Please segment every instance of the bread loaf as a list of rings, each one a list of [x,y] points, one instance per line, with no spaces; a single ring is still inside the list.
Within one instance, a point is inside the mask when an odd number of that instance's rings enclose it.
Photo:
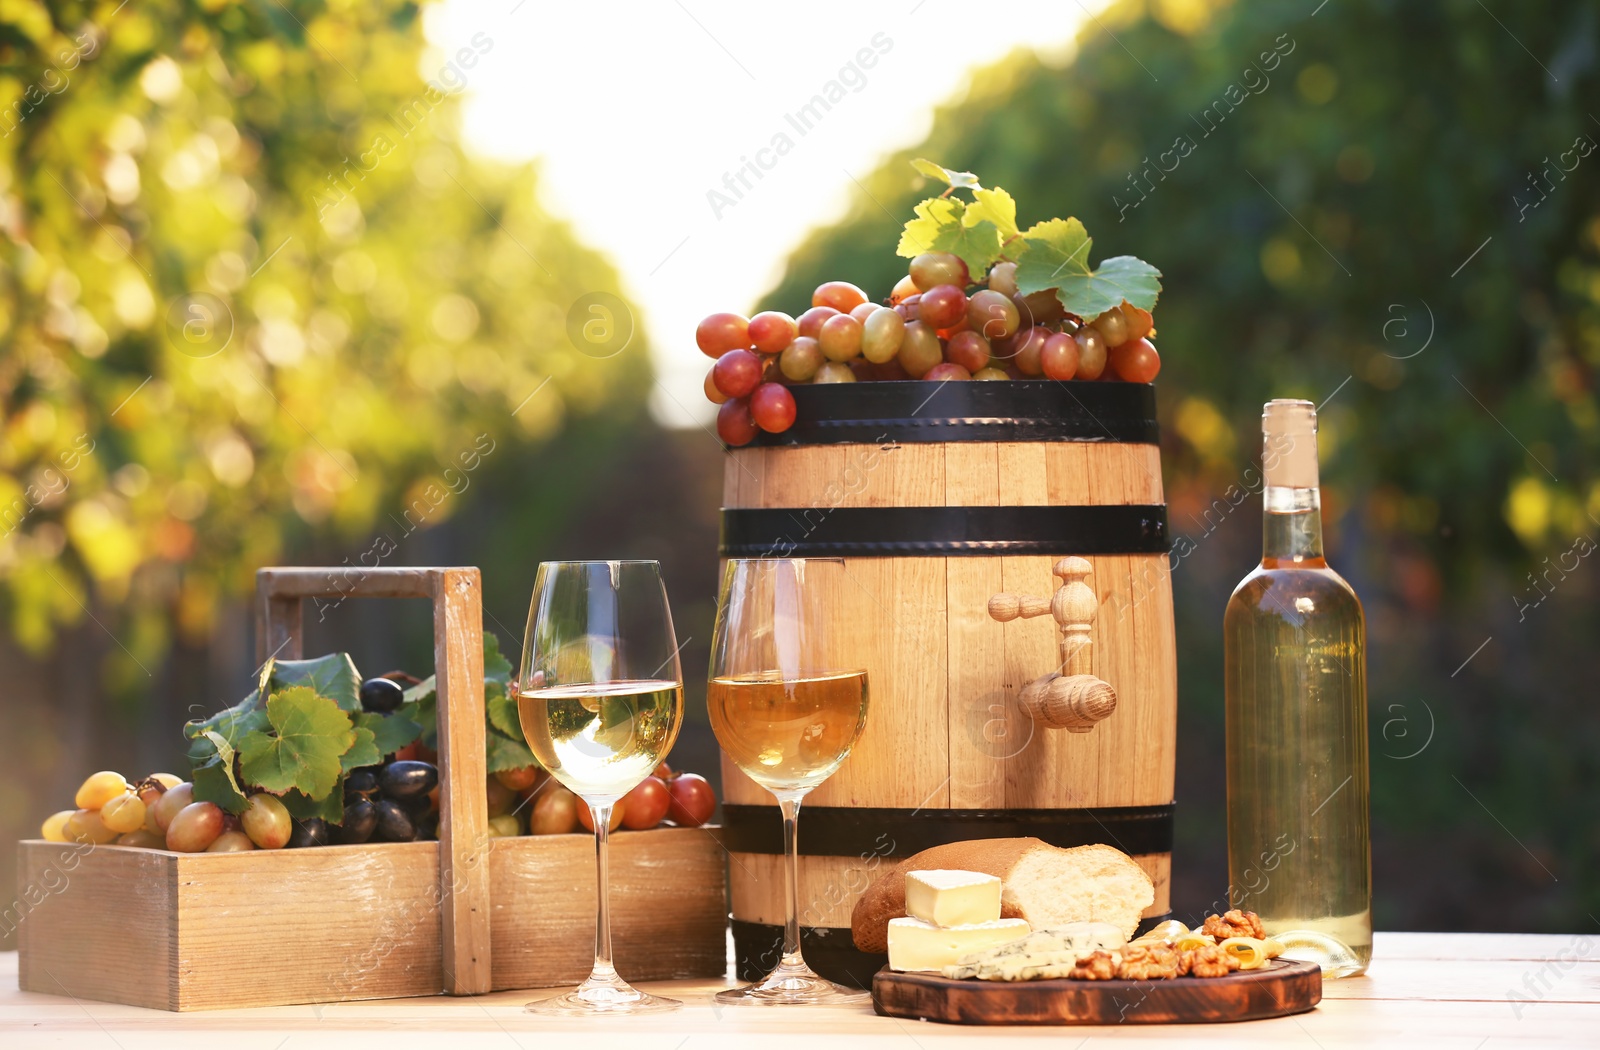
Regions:
[[[888,920],[905,915],[905,873],[912,870],[955,869],[987,873],[1002,880],[1001,918],[1025,918],[1034,929],[1048,929],[1074,922],[1096,920],[1111,923],[1131,937],[1144,910],[1154,902],[1154,887],[1148,875],[1127,855],[1111,847],[1097,844],[1062,849],[1032,837],[971,840],[933,847],[901,861],[881,873],[856,902],[852,915],[852,940],[862,952],[886,953]]]

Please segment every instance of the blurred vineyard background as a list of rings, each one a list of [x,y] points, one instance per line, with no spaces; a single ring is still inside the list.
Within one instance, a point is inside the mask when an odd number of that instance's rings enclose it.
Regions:
[[[582,352],[566,333],[571,304],[592,291],[626,295],[607,263],[536,206],[537,168],[494,166],[463,154],[448,69],[424,78],[418,5],[381,0],[113,4],[11,0],[0,8],[0,603],[0,741],[0,907],[13,898],[13,851],[97,767],[137,774],[180,764],[180,722],[243,695],[255,655],[245,603],[262,564],[483,565],[490,630],[516,650],[535,564],[550,557],[637,556],[663,560],[691,680],[705,664],[713,601],[720,451],[702,430],[661,431],[644,411],[653,376],[642,336],[613,355]],[[1137,254],[1162,268],[1167,291],[1158,310],[1164,457],[1172,530],[1195,545],[1176,570],[1181,697],[1175,907],[1190,916],[1225,892],[1219,618],[1229,590],[1257,557],[1259,500],[1246,498],[1262,400],[1302,395],[1320,403],[1329,555],[1365,599],[1369,620],[1377,925],[1386,929],[1586,930],[1600,910],[1600,720],[1595,719],[1600,423],[1594,388],[1600,341],[1600,96],[1600,10],[1578,1],[1517,4],[1514,35],[1474,0],[1366,5],[1171,0],[1112,4],[1061,65],[1022,51],[976,77],[968,95],[941,108],[929,139],[864,176],[852,211],[805,243],[765,305],[798,312],[819,280],[850,279],[881,296],[903,270],[892,252],[899,225],[927,190],[905,161],[918,154],[979,173],[1025,203],[1084,220],[1101,255]],[[428,620],[421,606],[351,602],[310,623],[309,651],[348,649],[364,671],[427,670]],[[702,703],[692,690],[687,765],[715,774]]]

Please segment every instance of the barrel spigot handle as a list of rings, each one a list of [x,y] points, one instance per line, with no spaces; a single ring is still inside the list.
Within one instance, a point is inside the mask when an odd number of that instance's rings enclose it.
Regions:
[[[1005,593],[994,594],[987,602],[991,618],[1001,622],[1050,614],[1059,626],[1059,668],[1030,682],[1020,692],[1019,703],[1025,713],[1046,728],[1064,728],[1070,732],[1085,733],[1115,710],[1117,699],[1113,686],[1090,673],[1091,631],[1098,609],[1098,601],[1087,581],[1092,572],[1092,564],[1080,557],[1065,557],[1056,562],[1052,572],[1063,581],[1050,599]]]

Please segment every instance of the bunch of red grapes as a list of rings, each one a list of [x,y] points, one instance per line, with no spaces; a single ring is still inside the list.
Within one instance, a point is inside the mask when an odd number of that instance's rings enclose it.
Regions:
[[[1052,289],[1020,295],[1013,261],[996,263],[980,290],[971,291],[967,264],[953,253],[929,252],[916,256],[884,305],[870,301],[863,289],[844,281],[825,282],[813,292],[812,306],[798,317],[769,310],[748,318],[732,313],[712,313],[697,326],[699,349],[716,360],[703,385],[709,400],[719,405],[717,433],[730,447],[748,444],[760,430],[776,433],[789,429],[797,411],[788,385],[879,380],[998,380],[1043,377],[1061,381],[1112,379],[1142,383],[1153,382],[1160,368],[1150,312],[1126,302],[1090,320],[1066,313]]]

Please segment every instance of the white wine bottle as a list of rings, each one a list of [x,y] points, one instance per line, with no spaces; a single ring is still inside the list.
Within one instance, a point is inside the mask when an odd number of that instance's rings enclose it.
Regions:
[[[1364,973],[1371,956],[1369,793],[1364,613],[1353,589],[1324,561],[1314,406],[1306,400],[1273,400],[1263,410],[1264,540],[1262,562],[1235,588],[1225,612],[1226,748],[1230,905],[1258,912],[1268,933],[1285,943],[1287,957],[1319,962],[1328,978]]]

